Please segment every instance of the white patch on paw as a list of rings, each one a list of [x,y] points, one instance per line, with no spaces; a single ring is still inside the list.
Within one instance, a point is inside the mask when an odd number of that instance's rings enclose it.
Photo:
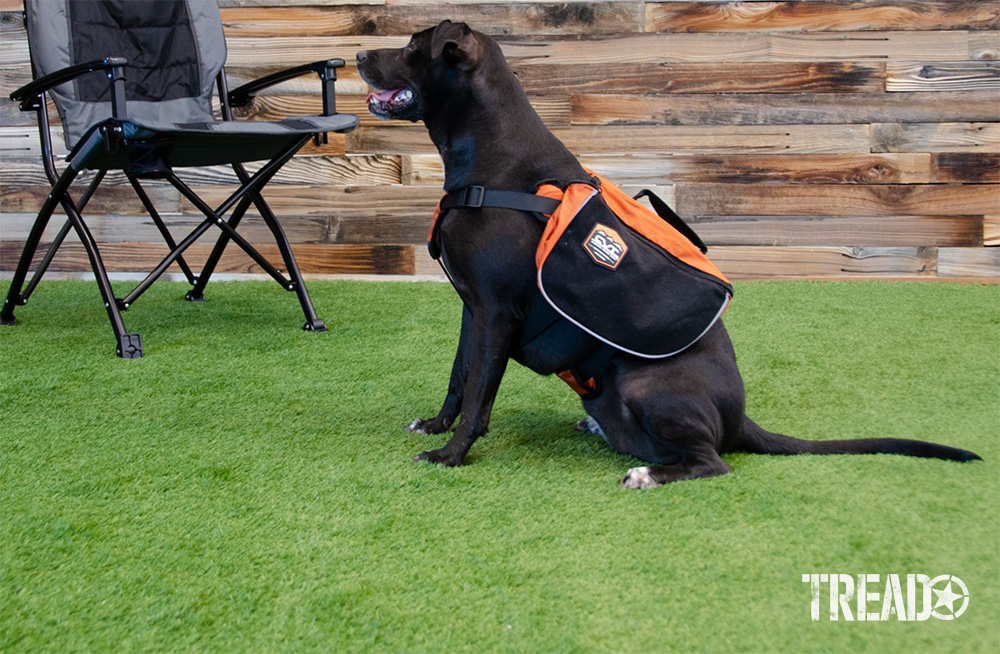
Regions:
[[[415,419],[405,427],[407,430],[412,432],[427,435],[425,434],[429,433],[420,427],[421,419]]]
[[[607,441],[607,437],[597,421],[588,415],[585,419],[579,421],[575,426],[575,430],[598,435]]]
[[[650,467],[643,466],[630,469],[620,483],[621,487],[633,489],[641,489],[652,488],[662,485],[653,479],[650,473]]]

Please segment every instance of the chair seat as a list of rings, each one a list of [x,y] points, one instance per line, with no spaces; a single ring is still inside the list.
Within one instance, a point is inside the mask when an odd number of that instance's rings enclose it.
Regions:
[[[91,127],[68,156],[68,161],[76,170],[93,169],[120,169],[132,174],[140,174],[179,167],[216,165],[270,159],[293,143],[305,137],[328,132],[346,132],[357,126],[359,118],[351,114],[336,114],[331,116],[295,116],[276,122],[231,121],[173,124],[128,120],[108,119]],[[120,128],[120,143],[115,147],[109,147],[106,128]]]

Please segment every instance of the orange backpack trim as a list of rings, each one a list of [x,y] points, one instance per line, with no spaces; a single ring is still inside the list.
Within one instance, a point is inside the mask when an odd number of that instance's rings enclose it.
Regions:
[[[427,239],[428,243],[433,242],[434,238],[435,230],[438,221],[441,214],[441,205],[443,199],[439,200],[434,211],[431,222],[429,227]]]
[[[540,269],[543,263],[556,245],[578,210],[594,195],[599,191],[586,183],[573,183],[568,186],[565,192],[552,185],[542,185],[536,194],[555,199],[562,202],[546,223],[542,236],[536,251],[536,268]]]
[[[536,254],[536,266],[540,268],[580,208],[595,192],[599,192],[607,205],[620,220],[645,238],[655,243],[678,259],[690,266],[730,284],[730,280],[686,237],[644,205],[632,198],[611,182],[587,169],[588,173],[600,181],[598,189],[584,183],[573,183],[563,192],[553,185],[542,185],[536,194],[556,199],[562,198],[562,203],[547,223]]]
[[[572,390],[582,397],[586,397],[594,393],[597,387],[597,381],[592,377],[582,384],[577,381],[576,377],[571,370],[566,370],[555,374],[556,376],[569,385]]]

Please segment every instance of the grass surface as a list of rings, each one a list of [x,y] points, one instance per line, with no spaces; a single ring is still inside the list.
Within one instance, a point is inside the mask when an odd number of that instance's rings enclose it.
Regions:
[[[448,285],[429,283],[311,283],[310,290],[330,333],[305,333],[295,297],[258,282],[210,285],[206,304],[186,303],[179,284],[156,284],[125,318],[143,337],[147,357],[134,362],[115,358],[110,330],[93,283],[52,282],[41,285],[14,328],[0,328],[0,652],[277,651],[527,652],[806,651],[912,652],[997,651],[1000,646],[1000,447],[1000,291],[997,287],[866,283],[756,283],[740,285],[726,320],[746,379],[750,416],[772,430],[813,438],[898,436],[925,439],[974,450],[986,460],[963,464],[889,456],[726,456],[735,474],[643,491],[621,490],[616,481],[637,461],[614,453],[599,438],[570,429],[582,415],[577,398],[560,382],[511,365],[495,406],[490,436],[477,443],[462,469],[411,463],[410,457],[445,440],[403,431],[408,420],[435,414],[446,388],[460,317],[460,303]],[[812,622],[805,573],[957,575],[970,589],[968,610],[954,621]]]

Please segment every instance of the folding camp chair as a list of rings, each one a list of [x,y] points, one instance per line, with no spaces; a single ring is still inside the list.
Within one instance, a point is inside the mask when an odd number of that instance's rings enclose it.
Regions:
[[[143,353],[140,335],[127,332],[120,314],[175,262],[192,286],[186,299],[202,301],[204,290],[228,243],[232,240],[285,289],[296,292],[306,317],[305,330],[325,331],[325,323],[317,317],[286,236],[260,192],[282,166],[312,138],[324,143],[328,132],[347,132],[358,124],[357,116],[336,113],[334,84],[342,59],[321,61],[272,74],[229,92],[223,67],[227,51],[217,0],[24,0],[34,81],[10,94],[23,111],[36,111],[45,171],[53,187],[31,228],[0,315],[0,324],[14,325],[14,306],[25,304],[71,228],[75,231],[87,253],[117,341],[117,355],[137,359]],[[98,247],[81,213],[109,170],[122,170],[169,247],[170,253],[125,298],[115,298]],[[312,72],[322,80],[323,115],[290,118],[277,122],[233,122],[232,108],[248,103],[256,92],[285,80]],[[178,242],[174,239],[141,183],[148,179],[165,179],[205,215],[205,220]],[[212,208],[173,172],[177,167],[232,164],[240,187],[220,206]],[[236,229],[250,206],[255,206],[274,237],[288,277],[265,259]],[[45,98],[51,95],[59,112],[69,153],[63,173],[56,171]],[[222,231],[200,274],[196,276],[182,256],[184,251],[214,225]],[[24,284],[46,227],[56,207],[61,205],[68,219],[36,266],[29,284]],[[92,180],[75,201],[70,194],[71,184],[84,170],[96,171]],[[217,86],[223,121],[215,120],[212,109],[213,86]],[[251,176],[242,163],[262,160],[268,161]]]

